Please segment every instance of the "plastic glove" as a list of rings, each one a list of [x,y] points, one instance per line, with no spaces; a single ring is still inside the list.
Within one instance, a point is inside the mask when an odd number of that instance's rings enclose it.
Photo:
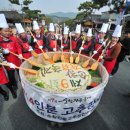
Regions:
[[[17,66],[12,63],[8,63],[9,67],[13,69],[17,68],[15,67]]]
[[[42,47],[44,46],[39,46],[40,49],[44,48]]]
[[[103,59],[103,56],[100,56],[100,59]]]
[[[22,53],[21,55],[20,53],[18,57],[21,59],[23,59]]]
[[[106,42],[105,41],[101,44],[104,46],[106,46]]]
[[[5,64],[9,63],[6,61],[1,62],[4,64]]]
[[[80,50],[84,50],[84,48],[82,47],[80,47]]]
[[[37,39],[34,39],[34,42],[37,42]]]
[[[3,52],[3,54],[9,54],[9,50],[8,49],[4,49]]]
[[[103,39],[99,39],[99,43],[103,43]]]
[[[85,40],[83,40],[82,43],[83,45],[85,42]]]
[[[62,50],[64,47],[65,46],[61,46]]]
[[[52,48],[54,49],[52,50],[56,52],[56,48]]]
[[[69,53],[74,54],[74,52],[72,51]]]
[[[95,51],[93,51],[93,54],[97,54],[98,53],[95,49]]]
[[[32,47],[30,46],[28,51],[33,51]]]
[[[71,38],[72,33],[70,31],[69,35]]]
[[[59,39],[57,34],[56,36],[55,34],[55,38],[58,40]]]
[[[62,36],[61,37],[60,35],[59,40],[62,40]]]

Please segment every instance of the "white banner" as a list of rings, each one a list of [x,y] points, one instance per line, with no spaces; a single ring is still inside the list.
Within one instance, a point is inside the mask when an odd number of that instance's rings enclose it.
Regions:
[[[39,90],[31,86],[29,86],[29,84],[24,81],[22,81],[22,86],[24,90],[24,94],[27,104],[32,111],[39,116],[43,118],[51,121],[64,123],[77,121],[82,119],[87,116],[90,115],[97,106],[101,98],[102,94],[104,90],[104,87],[98,90],[98,89],[94,92],[90,92],[82,94],[53,94]]]

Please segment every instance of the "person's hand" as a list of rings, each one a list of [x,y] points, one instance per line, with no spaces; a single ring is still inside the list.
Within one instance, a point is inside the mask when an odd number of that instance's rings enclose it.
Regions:
[[[3,49],[3,54],[9,54],[9,50],[7,49]]]
[[[8,63],[9,67],[13,69],[17,68],[15,67],[17,66],[12,63]]]
[[[70,31],[69,36],[70,37],[71,37],[72,33]]]
[[[58,35],[55,35],[56,40],[58,40]]]
[[[101,54],[100,59],[103,59],[103,55],[102,56]]]
[[[56,48],[52,48],[54,49],[52,50],[56,52]]]
[[[63,47],[65,46],[61,46],[61,49],[65,48]]]
[[[18,58],[20,59],[24,59],[23,58],[22,54],[19,54]]]
[[[5,64],[9,63],[6,61],[1,62],[4,64]]]
[[[72,51],[69,53],[74,54],[74,52]]]
[[[84,48],[82,47],[80,47],[80,50],[84,50]]]
[[[61,37],[60,35],[59,40],[62,40],[62,36]]]
[[[106,41],[103,41],[102,45],[105,47],[106,45]]]
[[[40,49],[44,48],[42,47],[44,46],[39,46]]]
[[[33,51],[32,47],[30,46],[28,51]]]
[[[35,42],[37,42],[37,39],[32,40]]]
[[[97,54],[98,53],[95,49],[95,51],[93,51],[93,54]]]

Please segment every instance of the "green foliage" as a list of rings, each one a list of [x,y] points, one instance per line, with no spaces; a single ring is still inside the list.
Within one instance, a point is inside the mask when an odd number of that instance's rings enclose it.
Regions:
[[[107,3],[111,0],[92,0],[95,5],[99,5],[99,9],[100,8],[104,6],[108,4]]]
[[[93,2],[86,2],[88,1],[85,2],[80,4],[80,6],[78,8],[79,11],[82,11],[78,13],[76,17],[76,19],[80,20],[86,17],[92,13],[94,9],[100,9],[100,5],[98,3],[96,4]]]
[[[92,2],[87,2],[87,1],[83,3],[82,2],[78,8],[79,11],[81,11],[76,17],[76,19],[83,19],[90,15],[95,9],[99,9],[103,7],[103,6],[107,6],[107,4],[110,9],[110,10],[109,14],[110,13],[116,12],[116,13],[118,12],[120,7],[124,8],[125,7],[124,0],[92,0]],[[129,10],[130,8],[130,7],[128,8]]]
[[[46,16],[46,24],[48,24],[52,22],[53,22],[51,18]]]
[[[66,21],[65,22],[66,25],[71,26],[73,23],[73,19],[70,19]]]
[[[19,5],[19,3],[20,5],[19,0],[8,0],[13,4],[15,4]]]
[[[28,5],[34,1],[30,0],[24,0],[23,3],[23,5],[29,6]]]
[[[40,10],[30,10],[29,8],[23,7],[23,12],[25,12],[25,17],[28,18],[37,19],[41,19],[41,15],[38,13],[42,13],[41,12]]]
[[[99,4],[96,4],[92,2],[85,2],[81,4],[80,5],[78,8],[79,11],[84,10],[88,12],[92,12],[93,9],[99,9],[100,8]]]

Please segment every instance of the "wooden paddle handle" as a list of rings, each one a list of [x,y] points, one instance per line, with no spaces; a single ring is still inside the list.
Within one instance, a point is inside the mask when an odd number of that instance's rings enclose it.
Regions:
[[[8,64],[4,63],[0,63],[0,65],[7,66],[9,67],[10,65],[7,63]],[[15,64],[15,68],[17,68],[18,70],[18,68]]]
[[[36,39],[32,32],[31,31],[29,27],[26,28],[29,30],[29,31],[31,35],[34,39]],[[40,48],[39,48],[42,52],[44,55],[45,52]],[[36,43],[38,46],[39,47],[39,45],[37,41]]]
[[[97,61],[99,61],[101,56],[105,53],[105,51],[111,42],[112,41],[109,41],[106,46],[105,49],[102,50],[102,52]]]
[[[98,51],[102,48],[103,44],[96,50]],[[106,42],[107,42],[108,38],[106,39],[104,39],[106,40],[101,43]]]
[[[18,57],[19,59],[19,55],[15,53],[10,51],[10,53]],[[22,57],[23,60],[28,60],[26,58]]]
[[[27,27],[28,30],[33,38],[36,39],[32,32],[31,31],[29,27]],[[38,46],[39,48],[39,46],[38,42],[36,42]]]
[[[79,47],[81,48],[82,46],[83,48],[83,46],[85,42],[83,39],[82,43],[81,47]],[[80,55],[82,50],[80,49],[79,51],[78,57]]]
[[[100,48],[104,45],[101,45],[97,50],[98,53],[99,49],[102,49]],[[94,57],[93,56],[96,54],[93,54],[90,58],[90,59]],[[104,42],[105,42],[109,39],[107,37],[107,40],[106,38]],[[107,45],[108,45],[108,44],[107,43]]]
[[[71,51],[72,52],[72,38],[70,34],[70,53]],[[71,54],[71,58],[72,57],[72,53]]]
[[[35,39],[35,38],[29,27],[27,27],[28,30],[33,38]]]

